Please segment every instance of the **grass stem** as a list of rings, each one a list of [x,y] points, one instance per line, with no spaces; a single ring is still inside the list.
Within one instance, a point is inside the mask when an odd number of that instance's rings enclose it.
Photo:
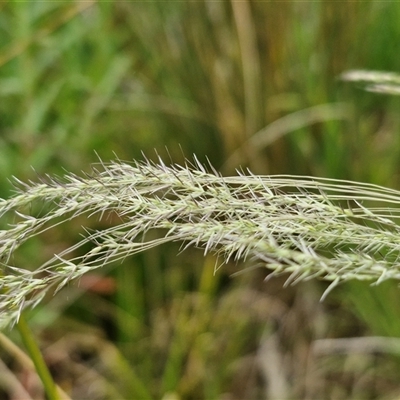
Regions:
[[[21,314],[19,319],[16,325],[21,337],[24,344],[31,358],[37,372],[43,384],[46,393],[49,400],[61,400],[56,386],[48,368],[44,360],[33,334],[28,325],[23,314]]]

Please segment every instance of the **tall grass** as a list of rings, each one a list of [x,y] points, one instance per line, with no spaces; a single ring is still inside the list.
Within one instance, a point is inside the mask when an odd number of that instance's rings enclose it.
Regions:
[[[372,280],[380,283],[389,279],[400,279],[398,266],[399,248],[398,204],[400,192],[377,186],[336,180],[282,176],[252,176],[224,177],[206,172],[205,168],[197,162],[197,169],[176,166],[168,167],[160,160],[160,164],[138,163],[132,166],[118,162],[104,166],[104,170],[86,178],[69,175],[63,181],[55,179],[37,184],[25,185],[20,193],[0,204],[0,212],[3,217],[12,212],[19,218],[8,229],[1,232],[1,255],[4,265],[1,281],[2,293],[0,297],[1,323],[2,328],[18,321],[23,310],[37,305],[51,288],[57,292],[86,273],[165,243],[179,241],[184,243],[183,249],[193,245],[204,249],[204,253],[214,252],[222,257],[215,270],[230,260],[250,259],[272,270],[272,275],[289,274],[287,283],[296,283],[318,277],[332,282],[324,296],[339,283],[351,280]],[[85,236],[79,243],[56,254],[40,266],[31,270],[18,268],[10,262],[18,249],[24,242],[65,222],[86,215],[101,219],[113,217],[120,223],[102,230],[92,231],[84,226]],[[171,342],[171,358],[168,357],[162,387],[163,392],[168,392],[177,386],[182,360],[182,341]],[[151,238],[152,229],[166,232],[162,237]],[[35,203],[42,205],[36,215]],[[373,206],[366,208],[365,202],[371,202]],[[34,210],[27,215],[26,209]]]
[[[195,153],[202,163],[208,157],[216,169],[231,177],[238,166],[249,167],[254,174],[300,174],[367,182],[398,188],[399,135],[398,97],[362,91],[364,84],[344,82],[337,79],[343,71],[358,69],[398,71],[398,7],[391,3],[367,2],[321,3],[199,2],[157,3],[68,1],[64,2],[10,2],[0,5],[0,145],[1,197],[12,198],[12,188],[6,181],[12,174],[24,182],[38,181],[38,176],[84,171],[96,158],[95,149],[102,159],[139,159],[154,149],[168,161],[167,146],[173,160],[183,165],[185,156]],[[325,373],[317,382],[336,382],[318,391],[313,380],[304,379],[305,350],[314,338],[372,334],[399,335],[400,328],[394,321],[399,320],[395,307],[397,287],[389,282],[375,287],[347,283],[334,290],[321,306],[318,301],[327,286],[310,282],[281,290],[280,278],[263,283],[265,271],[261,269],[228,280],[228,275],[243,268],[230,263],[214,276],[215,256],[189,249],[176,258],[180,245],[171,243],[126,259],[123,268],[104,268],[93,275],[84,274],[77,285],[67,285],[51,302],[29,314],[32,325],[56,371],[61,371],[75,398],[134,397],[150,387],[148,397],[160,398],[167,392],[186,398],[200,397],[217,398],[228,392],[232,398],[303,397],[306,385],[316,387],[314,398],[329,397],[334,387],[342,389],[342,398],[390,393],[398,379],[395,366],[383,378],[380,371],[396,362],[385,358],[384,364],[369,369],[377,374],[361,382],[358,372],[328,357],[322,359]],[[10,260],[20,268],[31,270],[81,240],[82,225],[91,230],[106,230],[119,221],[88,219],[83,215],[27,240]],[[278,396],[265,382],[279,382],[273,370],[261,370],[257,357],[265,347],[279,361],[283,391]],[[54,365],[54,354],[74,354],[74,359]],[[46,214],[39,203],[32,210],[35,219]],[[359,207],[346,201],[339,206],[348,210]],[[92,249],[90,244],[77,251],[76,257]],[[12,216],[1,228],[7,230],[7,223],[22,222]],[[278,336],[281,347],[266,339]],[[64,372],[84,368],[73,376]],[[365,369],[374,364],[364,361]]]
[[[399,229],[397,225],[399,192],[372,185],[312,178],[294,178],[290,176],[253,176],[223,177],[208,173],[200,163],[194,171],[183,167],[168,167],[162,164],[139,163],[132,166],[121,163],[106,164],[104,171],[84,179],[70,174],[64,181],[54,180],[25,187],[20,193],[0,204],[0,216],[14,211],[18,219],[6,230],[2,231],[0,252],[4,265],[0,308],[2,325],[15,322],[24,308],[37,303],[50,288],[55,286],[56,292],[84,274],[108,264],[168,242],[184,241],[184,248],[193,245],[221,255],[222,263],[248,258],[257,260],[276,273],[290,273],[289,283],[319,277],[332,282],[332,286],[350,279],[383,281],[400,278],[397,266],[399,255]],[[101,219],[111,216],[119,221],[117,225],[92,232],[86,227],[87,235],[79,243],[55,255],[32,272],[14,267],[10,262],[15,252],[25,241],[66,221],[86,214]],[[146,239],[148,232],[159,229],[166,231],[162,237]],[[35,202],[41,204],[41,210],[37,215],[19,210],[34,209]],[[93,247],[82,255],[79,251],[91,243]],[[379,204],[368,209],[363,203],[368,201]]]

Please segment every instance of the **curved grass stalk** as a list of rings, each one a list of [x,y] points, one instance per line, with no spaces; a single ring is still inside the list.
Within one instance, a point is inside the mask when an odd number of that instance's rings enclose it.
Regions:
[[[221,177],[214,169],[211,174],[197,161],[194,166],[167,166],[161,161],[157,164],[149,162],[129,164],[118,162],[102,165],[101,170],[93,169],[93,175],[82,177],[68,175],[62,180],[48,178],[46,182],[24,184],[19,182],[19,192],[9,199],[0,201],[0,216],[14,214],[19,221],[0,232],[0,255],[3,265],[0,281],[0,324],[2,328],[16,322],[22,310],[36,305],[50,288],[58,290],[87,272],[167,242],[181,241],[184,248],[192,245],[204,249],[204,253],[215,252],[226,262],[231,259],[248,259],[271,270],[272,274],[289,273],[288,283],[319,277],[330,282],[330,289],[342,282],[353,279],[368,280],[378,283],[388,279],[400,279],[400,227],[397,223],[400,217],[400,192],[370,184],[319,178],[290,176],[259,176],[239,174],[232,177]],[[85,236],[80,242],[56,255],[32,272],[12,265],[13,254],[21,244],[44,231],[81,215],[105,217],[111,213],[119,216],[120,224],[96,231],[85,230]],[[24,211],[37,202],[48,205],[46,211],[37,215]],[[146,232],[159,229],[164,235],[155,239],[147,239]],[[87,248],[88,243],[92,244],[91,250],[76,256]]]

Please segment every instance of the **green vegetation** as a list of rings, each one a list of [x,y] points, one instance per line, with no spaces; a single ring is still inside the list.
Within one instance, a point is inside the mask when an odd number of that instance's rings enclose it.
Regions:
[[[1,338],[0,397],[40,398],[42,389],[31,364],[18,348],[27,349],[37,366],[40,362],[26,325],[27,319],[59,391],[47,382],[48,398],[133,399],[245,399],[398,398],[400,317],[398,278],[398,219],[400,138],[399,99],[396,74],[383,75],[364,71],[398,71],[399,8],[395,3],[369,2],[130,2],[14,2],[0,4],[0,142],[2,258],[1,320],[5,325],[25,311],[16,329],[5,329]],[[199,158],[191,168],[180,168],[193,153]],[[223,177],[203,170],[202,165],[212,165]],[[120,160],[90,169],[97,160]],[[18,176],[18,194],[7,180]],[[35,367],[39,375],[48,376],[43,367]],[[234,169],[253,172],[237,176]],[[370,287],[364,279],[380,283]],[[314,180],[293,175],[317,176]]]

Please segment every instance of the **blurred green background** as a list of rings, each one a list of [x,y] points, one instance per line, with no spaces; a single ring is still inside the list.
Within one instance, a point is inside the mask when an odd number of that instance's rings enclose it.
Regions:
[[[0,197],[12,195],[11,176],[35,181],[47,174],[90,171],[90,163],[117,158],[125,160],[162,157],[165,161],[181,163],[195,153],[201,162],[208,160],[226,176],[242,166],[258,174],[290,173],[359,180],[399,188],[400,132],[399,97],[364,92],[358,85],[339,81],[339,74],[350,69],[400,71],[400,6],[394,2],[363,1],[281,2],[241,1],[189,1],[180,2],[54,1],[0,2]],[[194,249],[179,254],[179,246],[169,245],[124,261],[72,284],[28,316],[56,380],[75,399],[313,399],[393,399],[400,396],[400,358],[395,347],[364,347],[359,351],[335,352],[318,339],[377,336],[400,337],[400,290],[394,282],[374,287],[358,283],[342,285],[322,303],[318,301],[327,285],[316,281],[283,288],[285,277],[264,282],[268,270],[259,269],[232,276],[245,266],[230,264],[213,276],[216,260]],[[26,268],[35,268],[42,260],[80,239],[82,221],[77,221],[30,242],[15,262]],[[10,399],[11,389],[1,385],[0,398]],[[18,337],[13,331],[9,335],[18,342]],[[9,359],[7,366],[16,371]]]

